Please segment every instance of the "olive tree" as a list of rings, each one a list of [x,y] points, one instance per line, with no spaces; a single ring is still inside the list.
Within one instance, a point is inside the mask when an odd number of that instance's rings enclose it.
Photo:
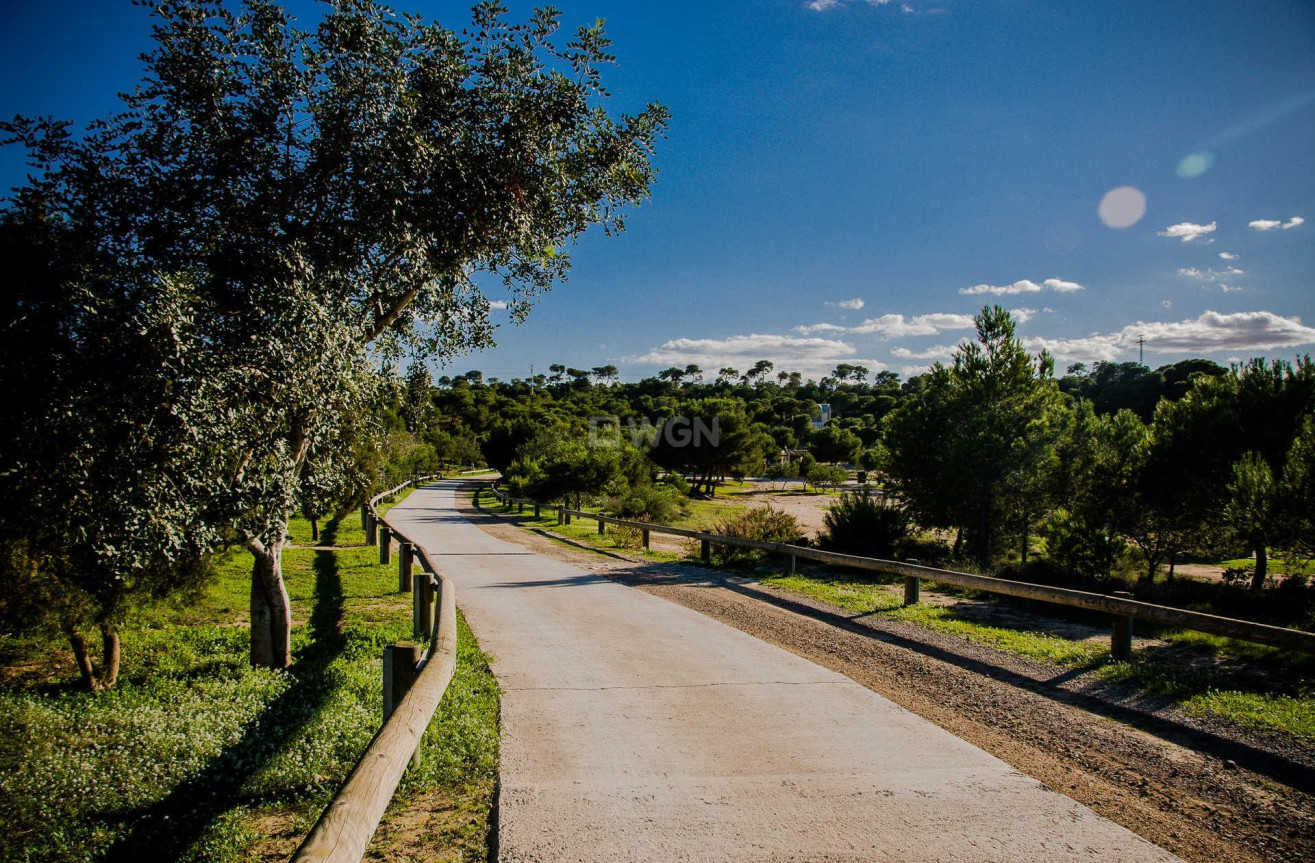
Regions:
[[[407,352],[446,358],[493,341],[485,286],[502,282],[517,320],[570,269],[569,245],[590,226],[623,229],[622,209],[645,198],[653,181],[652,148],[665,127],[666,109],[653,104],[633,116],[608,114],[600,69],[612,59],[600,21],[558,44],[558,13],[539,9],[525,23],[509,23],[500,2],[478,3],[470,27],[461,34],[416,16],[395,14],[374,0],[333,0],[314,30],[303,30],[269,0],[245,0],[236,8],[219,0],[161,0],[152,5],[154,48],[144,56],[145,75],[122,109],[75,141],[64,122],[18,118],[4,128],[27,148],[38,170],[33,185],[53,218],[105,225],[104,251],[144,278],[185,277],[196,342],[203,347],[214,397],[195,420],[227,458],[222,478],[213,484],[213,511],[222,514],[254,557],[251,597],[251,660],[256,665],[285,666],[290,663],[290,613],[279,562],[306,458],[318,440],[370,401],[371,368]]]
[[[144,278],[120,269],[115,258],[97,252],[94,231],[45,217],[36,199],[19,200],[0,223],[0,258],[9,288],[0,304],[0,399],[6,406],[0,428],[0,617],[8,629],[56,631],[68,639],[85,685],[96,691],[116,683],[121,652],[119,630],[135,604],[196,583],[220,538],[205,512],[205,479],[215,467],[213,446],[186,421],[213,385],[201,374],[187,306],[188,287],[176,280]],[[101,646],[96,659],[86,630],[97,632]]]

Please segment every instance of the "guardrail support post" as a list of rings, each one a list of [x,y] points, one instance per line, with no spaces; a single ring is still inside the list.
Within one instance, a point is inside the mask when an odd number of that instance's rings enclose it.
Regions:
[[[418,644],[407,642],[400,642],[385,647],[383,655],[383,716],[385,723],[411,688],[417,676],[416,666],[422,656],[422,647]]]
[[[1115,615],[1112,621],[1112,635],[1111,648],[1112,658],[1117,661],[1125,661],[1131,659],[1132,649],[1133,619],[1127,616]],[[1112,596],[1129,599],[1133,599],[1133,594],[1126,591],[1114,591]]]
[[[479,509],[481,505],[481,489],[477,488],[474,492],[472,503],[475,509]]]
[[[534,517],[536,520],[540,518],[540,504],[536,502],[533,506],[534,512]]]
[[[399,542],[399,592],[407,592],[411,590],[412,586],[414,555],[414,545],[409,542]]]
[[[518,506],[518,514],[524,514],[524,502],[519,500],[517,504]]]
[[[384,565],[390,563],[391,555],[391,533],[389,528],[385,525],[380,525],[378,530],[379,534],[379,564]]]
[[[646,528],[642,530],[642,546],[647,551],[650,547],[650,531]]]
[[[417,574],[412,577],[413,609],[413,637],[423,640],[429,638],[432,632],[434,617],[434,592],[432,588],[431,579],[428,574]]]
[[[564,509],[563,511],[565,519],[565,524],[569,526],[572,522],[572,515],[570,511]]]
[[[606,530],[606,523],[599,517],[597,524],[597,531],[599,535],[605,534]]]
[[[373,546],[377,544],[378,530],[377,520],[372,513],[367,515],[366,530],[366,544]]]
[[[361,524],[364,530],[369,516],[368,503],[362,503],[361,507],[360,516]]]
[[[701,561],[705,564],[711,564],[711,545],[709,540],[705,539],[701,541]]]
[[[562,507],[557,507],[557,524],[561,525],[565,523],[564,518],[564,512]]]
[[[792,575],[796,574],[797,570],[797,556],[792,553],[789,557],[789,574]]]
[[[914,576],[904,576],[904,606],[917,605],[920,601],[920,580]]]

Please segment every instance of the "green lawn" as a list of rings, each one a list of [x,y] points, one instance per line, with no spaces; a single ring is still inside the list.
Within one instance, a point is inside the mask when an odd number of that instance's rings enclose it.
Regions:
[[[294,665],[284,672],[250,668],[247,662],[246,610],[250,557],[241,551],[221,559],[216,576],[199,597],[144,610],[123,633],[124,657],[120,681],[112,691],[95,695],[78,690],[69,659],[38,673],[9,674],[0,695],[0,842],[5,860],[64,861],[103,859],[108,852],[150,859],[237,861],[263,855],[288,856],[355,763],[381,722],[381,649],[410,635],[410,595],[396,593],[395,569],[377,564],[377,550],[359,545],[334,551],[287,550],[283,563],[294,614]],[[428,840],[460,860],[484,860],[490,806],[496,777],[498,688],[463,619],[459,624],[459,668],[422,744],[422,765],[406,776],[392,810],[404,810],[411,800],[444,810],[441,829]],[[8,662],[29,665],[63,644],[7,638],[0,645]],[[349,546],[362,540],[358,513],[324,525],[323,542]],[[305,523],[294,525],[294,536],[310,533]]]

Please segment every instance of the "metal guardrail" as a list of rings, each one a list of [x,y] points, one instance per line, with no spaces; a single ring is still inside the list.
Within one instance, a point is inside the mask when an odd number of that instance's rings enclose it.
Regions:
[[[358,863],[362,857],[453,676],[456,665],[456,607],[454,584],[434,567],[425,548],[413,542],[377,514],[377,503],[409,486],[435,478],[428,476],[411,480],[370,499],[361,509],[368,542],[380,542],[382,562],[387,562],[385,551],[396,536],[402,551],[398,559],[399,571],[407,574],[406,588],[413,592],[413,627],[416,637],[428,640],[428,649],[421,654],[417,645],[393,645],[385,651],[385,721],[348,777],[293,857],[294,863]],[[425,571],[414,576],[409,571],[416,557]]]
[[[702,562],[710,563],[711,545],[735,546],[788,557],[792,574],[798,559],[903,576],[905,580],[905,605],[919,602],[919,583],[924,580],[987,592],[1112,614],[1113,618],[1112,653],[1117,660],[1130,658],[1133,620],[1198,631],[1315,655],[1315,633],[1137,601],[1129,596],[1108,595],[997,578],[900,562],[832,552],[792,544],[765,542],[724,536],[694,530],[625,519],[510,496],[494,486],[490,490],[503,502],[535,506],[536,515],[544,508],[557,511],[560,524],[574,517],[596,520],[602,533],[606,524],[641,530],[645,549],[649,546],[649,533],[673,535],[700,541]]]

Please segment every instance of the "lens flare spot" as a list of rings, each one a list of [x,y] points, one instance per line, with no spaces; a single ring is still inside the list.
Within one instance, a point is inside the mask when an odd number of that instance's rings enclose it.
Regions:
[[[1189,155],[1183,158],[1178,165],[1176,171],[1180,178],[1189,179],[1201,176],[1213,165],[1214,158],[1212,153],[1205,151],[1200,151]]]
[[[1130,227],[1142,219],[1146,210],[1146,197],[1140,190],[1131,186],[1122,186],[1110,190],[1103,197],[1098,208],[1098,216],[1107,227],[1120,229]]]

